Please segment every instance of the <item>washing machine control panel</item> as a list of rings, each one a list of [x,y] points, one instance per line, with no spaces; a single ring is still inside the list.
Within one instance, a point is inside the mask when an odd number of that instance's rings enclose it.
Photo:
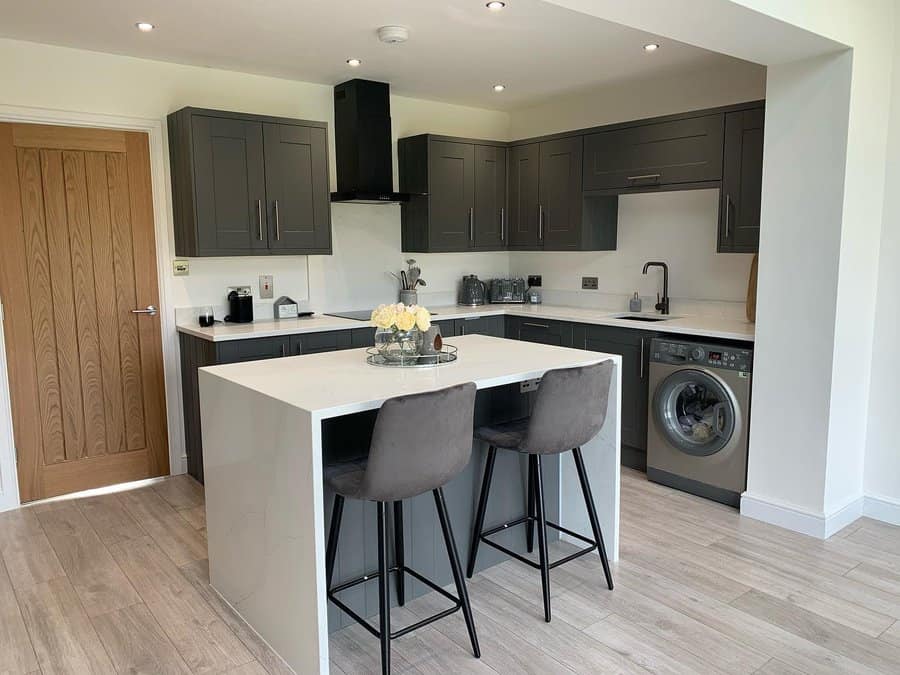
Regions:
[[[694,364],[743,372],[750,372],[752,367],[752,350],[731,346],[679,341],[656,338],[651,341],[650,361],[673,364]]]

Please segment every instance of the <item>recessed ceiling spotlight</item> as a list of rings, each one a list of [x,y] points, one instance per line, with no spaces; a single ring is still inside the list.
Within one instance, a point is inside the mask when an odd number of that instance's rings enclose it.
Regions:
[[[506,88],[506,86],[502,84],[497,84],[493,85],[493,91],[498,93],[504,91]]]
[[[144,32],[148,32],[153,31],[155,27],[152,23],[146,22],[138,22],[134,25],[139,31]]]
[[[656,43],[648,43],[643,46],[644,51],[649,52],[654,52],[659,49],[660,45]]]
[[[500,11],[504,9],[507,3],[497,0],[493,0],[486,3],[486,8],[492,11],[496,12]]]
[[[361,64],[361,60],[357,58],[351,58],[346,60],[346,63],[350,66],[356,68],[354,67],[359,67]]]

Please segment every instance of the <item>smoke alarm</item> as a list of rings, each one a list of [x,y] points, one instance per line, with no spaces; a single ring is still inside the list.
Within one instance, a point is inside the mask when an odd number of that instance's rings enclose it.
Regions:
[[[393,25],[378,27],[377,34],[380,41],[390,44],[398,44],[407,41],[409,34],[409,30],[403,26]]]

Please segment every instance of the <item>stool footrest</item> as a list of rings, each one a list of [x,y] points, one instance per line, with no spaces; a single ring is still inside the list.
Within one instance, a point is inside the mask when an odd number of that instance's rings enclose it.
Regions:
[[[391,633],[390,638],[395,639],[424,626],[446,617],[458,611],[462,606],[460,599],[448,592],[443,588],[414,570],[406,566],[394,566],[387,570],[388,575],[395,573],[407,573],[454,603],[451,607],[400,629]],[[337,593],[360,584],[379,579],[379,573],[375,571],[337,585],[328,591],[327,596],[332,602],[374,636],[380,638],[381,632],[366,619],[361,616],[336,597]]]
[[[535,569],[540,569],[539,563],[487,538],[515,526],[524,524],[530,521],[536,522],[537,518],[533,516],[524,516],[524,517],[505,523],[482,532],[479,539],[486,544],[526,564]],[[552,569],[598,549],[597,542],[576,532],[553,523],[546,521],[547,526],[585,542],[590,546],[574,552],[548,565],[549,569]]]

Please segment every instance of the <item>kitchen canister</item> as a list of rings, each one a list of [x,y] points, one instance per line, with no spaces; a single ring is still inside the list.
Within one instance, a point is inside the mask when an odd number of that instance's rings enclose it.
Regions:
[[[418,296],[417,291],[413,290],[406,290],[404,289],[399,291],[399,301],[406,305],[414,305],[418,304]]]

